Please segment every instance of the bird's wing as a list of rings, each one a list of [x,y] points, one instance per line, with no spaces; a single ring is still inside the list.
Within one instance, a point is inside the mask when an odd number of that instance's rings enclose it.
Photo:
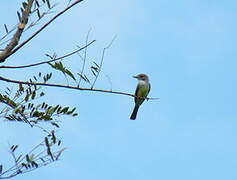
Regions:
[[[147,95],[149,94],[151,88],[151,84],[149,82],[149,89]]]
[[[137,99],[139,85],[137,85],[135,93],[135,95],[134,100],[136,104],[138,99],[138,97]]]

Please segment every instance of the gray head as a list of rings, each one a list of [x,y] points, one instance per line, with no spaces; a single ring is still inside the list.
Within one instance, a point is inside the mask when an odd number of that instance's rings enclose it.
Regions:
[[[139,80],[149,81],[149,79],[147,75],[145,74],[139,74],[135,76],[133,76],[133,77]]]

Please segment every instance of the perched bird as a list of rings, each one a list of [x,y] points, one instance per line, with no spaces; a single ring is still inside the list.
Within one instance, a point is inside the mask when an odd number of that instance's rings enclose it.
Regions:
[[[135,120],[136,118],[137,113],[140,106],[146,98],[149,92],[151,87],[150,85],[148,76],[145,74],[139,74],[136,76],[132,76],[137,79],[138,79],[138,81],[137,88],[136,88],[134,100],[135,100],[135,106],[130,118],[131,120]]]

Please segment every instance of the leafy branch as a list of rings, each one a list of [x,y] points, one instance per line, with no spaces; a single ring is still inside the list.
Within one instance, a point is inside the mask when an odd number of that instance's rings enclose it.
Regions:
[[[50,74],[42,75],[40,72],[37,77],[33,75],[33,78],[28,81],[35,84],[30,84],[25,85],[19,82],[19,87],[14,96],[11,98],[11,91],[8,87],[4,94],[0,94],[0,102],[5,104],[8,106],[0,112],[6,120],[15,121],[26,122],[31,125],[31,127],[35,126],[39,121],[45,121],[50,122],[54,126],[59,127],[54,117],[64,115],[77,116],[77,113],[75,113],[76,108],[63,107],[59,105],[54,106],[49,104],[45,102],[39,104],[35,104],[31,101],[33,101],[44,96],[46,94],[42,91],[40,91],[41,87],[37,86],[35,83],[42,80],[45,84],[52,76],[51,72]]]
[[[18,155],[17,150],[19,149],[19,145],[12,145],[9,147],[9,151],[12,156],[14,161],[14,165],[10,167],[5,170],[4,169],[3,165],[0,165],[0,179],[8,179],[13,177],[33,170],[59,160],[60,157],[62,153],[66,148],[59,148],[61,144],[61,139],[57,138],[54,130],[52,130],[44,139],[44,140],[33,148],[27,153]],[[55,148],[59,150],[54,150]]]

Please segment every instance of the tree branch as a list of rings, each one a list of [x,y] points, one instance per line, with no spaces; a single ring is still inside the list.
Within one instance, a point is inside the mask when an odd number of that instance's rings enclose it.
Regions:
[[[59,84],[43,83],[38,83],[22,81],[8,79],[1,76],[0,75],[0,80],[7,82],[18,84],[33,85],[45,86],[50,87],[55,87],[71,89],[79,90],[83,91],[87,91],[100,92],[114,94],[127,95],[125,96],[137,97],[133,94],[132,94],[116,91],[107,90],[99,89],[86,88],[82,88],[74,86],[64,85]],[[157,100],[161,98],[151,98],[148,97],[144,99],[151,100]],[[141,98],[140,96],[139,98]]]
[[[97,40],[94,40],[92,41],[83,47],[79,49],[67,54],[57,58],[46,61],[44,61],[37,63],[28,65],[16,66],[0,66],[0,68],[6,68],[13,69],[26,68],[36,66],[43,64],[44,64],[56,61],[70,56],[77,53],[82,50],[86,48],[96,41]]]
[[[45,24],[31,36],[26,40],[23,42],[10,52],[4,56],[2,57],[0,57],[0,63],[4,62],[5,60],[6,59],[17,51],[21,48],[31,40],[37,35],[50,24],[56,19],[63,14],[68,10],[77,4],[83,1],[84,0],[77,0],[71,4],[63,10],[61,11],[57,14]],[[32,1],[34,0],[29,0]]]
[[[6,47],[0,54],[0,63],[4,62],[6,58],[10,56],[11,55],[13,51],[12,51],[18,44],[23,31],[24,31],[25,25],[27,24],[28,20],[34,0],[29,0],[27,4],[27,6],[22,13],[22,16],[19,24],[18,25],[17,30],[14,35],[10,42]]]

